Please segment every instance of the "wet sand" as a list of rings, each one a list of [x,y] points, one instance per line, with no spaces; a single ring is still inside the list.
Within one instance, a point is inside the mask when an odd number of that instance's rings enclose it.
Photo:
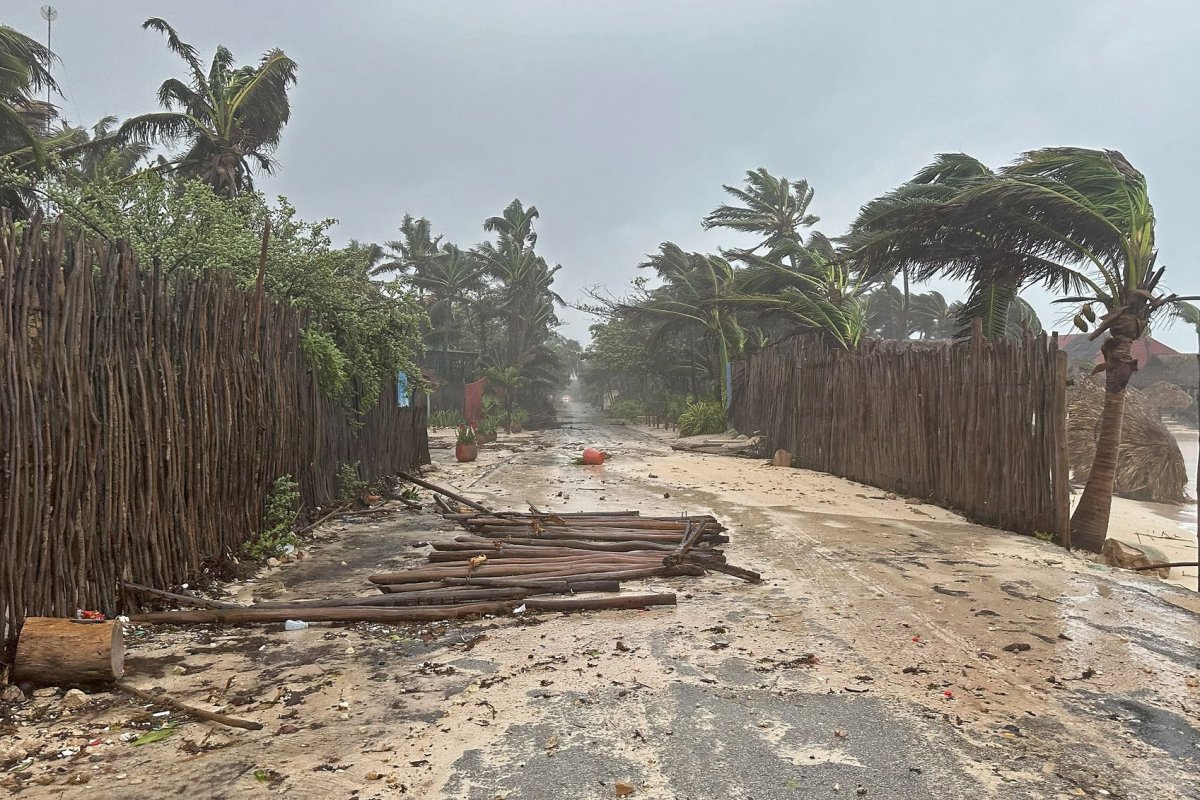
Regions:
[[[1181,449],[1188,472],[1189,482],[1188,494],[1191,500],[1183,505],[1161,504],[1114,498],[1109,532],[1109,536],[1145,550],[1151,559],[1166,562],[1197,561],[1196,529],[1197,509],[1195,501],[1197,494],[1196,462],[1198,447],[1196,430],[1182,427],[1172,427]],[[1197,567],[1173,568],[1167,581],[1193,590],[1197,588]]]

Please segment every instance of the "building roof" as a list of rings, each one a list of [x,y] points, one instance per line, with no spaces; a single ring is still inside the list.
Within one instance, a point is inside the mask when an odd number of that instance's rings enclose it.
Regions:
[[[1089,341],[1086,334],[1059,334],[1058,339],[1059,347],[1067,353],[1070,362],[1088,361],[1095,364],[1103,363],[1101,348],[1102,343],[1107,337]],[[1143,337],[1134,341],[1131,347],[1131,356],[1137,363],[1139,369],[1144,368],[1155,356],[1170,355],[1179,355],[1176,350],[1151,337]]]
[[[1138,388],[1145,388],[1162,381],[1179,386],[1194,393],[1197,389],[1199,382],[1196,356],[1192,354],[1167,354],[1154,356],[1134,374],[1131,384]]]

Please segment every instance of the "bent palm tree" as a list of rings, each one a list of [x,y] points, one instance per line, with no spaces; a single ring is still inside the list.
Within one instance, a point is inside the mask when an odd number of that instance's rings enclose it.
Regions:
[[[694,373],[696,341],[702,341],[709,374],[719,374],[718,388],[725,394],[724,366],[731,357],[740,354],[746,342],[746,333],[730,306],[736,293],[737,271],[722,257],[686,252],[672,242],[661,244],[659,253],[650,256],[640,267],[654,269],[666,285],[652,291],[641,303],[622,305],[619,310],[623,316],[652,323],[653,327],[648,346],[654,349],[671,337],[680,337],[688,341]],[[695,391],[695,375],[691,387]]]
[[[290,117],[289,88],[295,84],[297,64],[277,48],[264,53],[258,66],[237,67],[232,54],[223,46],[218,46],[207,72],[203,69],[196,49],[180,39],[176,31],[161,18],[150,18],[141,27],[165,34],[169,49],[180,57],[188,68],[187,81],[172,78],[162,82],[157,96],[165,111],[141,115],[127,120],[116,133],[118,141],[185,145],[183,153],[168,162],[166,169],[197,177],[210,185],[218,194],[233,196],[253,188],[253,171],[272,172],[276,164],[271,156]]]
[[[1021,286],[1036,282],[1061,291],[1077,291],[1082,287],[1077,273],[1003,240],[994,219],[958,213],[957,201],[967,192],[996,182],[1001,178],[983,163],[965,153],[940,154],[907,183],[863,206],[844,241],[852,262],[866,283],[899,275],[921,282],[939,276],[966,280],[971,285],[967,301],[958,307],[960,334],[969,329],[973,320],[980,319],[985,336],[1000,337],[1007,335],[1009,311]]]
[[[1153,312],[1179,298],[1155,294],[1165,270],[1155,267],[1154,215],[1144,176],[1119,152],[1072,148],[1047,148],[1026,153],[993,176],[968,181],[948,200],[925,206],[911,217],[914,228],[907,232],[888,225],[879,240],[867,242],[865,261],[870,266],[872,247],[884,259],[897,256],[912,260],[934,274],[972,278],[979,289],[1002,288],[1006,294],[1033,283],[1078,290],[1079,294],[1062,301],[1085,304],[1077,323],[1087,329],[1085,317],[1094,322],[1090,340],[1109,334],[1101,347],[1106,375],[1105,402],[1097,434],[1096,456],[1086,486],[1071,520],[1073,544],[1099,552],[1106,538],[1121,430],[1125,390],[1136,367],[1129,348],[1146,331]],[[1097,320],[1090,310],[1091,303],[1102,305],[1106,312]]]

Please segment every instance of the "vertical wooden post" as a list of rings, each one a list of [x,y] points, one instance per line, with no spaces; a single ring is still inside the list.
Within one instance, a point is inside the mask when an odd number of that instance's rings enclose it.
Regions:
[[[264,293],[264,286],[268,246],[271,229],[271,221],[269,215],[265,220],[260,252],[256,285],[256,297],[255,302],[256,306],[254,335],[256,346],[261,339],[261,324]]]
[[[1071,545],[1070,514],[1069,459],[1067,427],[1067,353],[1057,348],[1057,333],[1053,340],[1053,351],[1055,359],[1053,389],[1054,393],[1053,412],[1054,447],[1055,461],[1052,472],[1054,504],[1059,540],[1064,547],[1069,549]]]

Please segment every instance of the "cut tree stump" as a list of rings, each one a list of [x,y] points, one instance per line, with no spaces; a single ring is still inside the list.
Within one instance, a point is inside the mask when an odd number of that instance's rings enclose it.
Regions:
[[[114,621],[78,621],[60,618],[30,617],[25,620],[19,636],[12,676],[13,683],[28,683],[39,686],[108,686],[123,676],[124,646],[121,624]]]

